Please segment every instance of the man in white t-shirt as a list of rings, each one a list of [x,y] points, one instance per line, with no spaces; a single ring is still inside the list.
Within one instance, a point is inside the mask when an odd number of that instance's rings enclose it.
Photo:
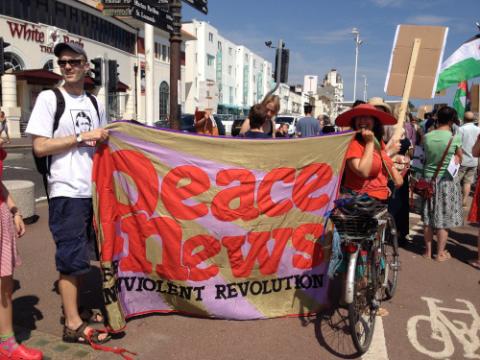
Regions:
[[[100,142],[108,139],[108,131],[102,128],[106,125],[106,116],[104,107],[86,94],[84,90],[84,79],[89,70],[88,56],[80,45],[72,43],[60,43],[55,46],[54,52],[57,57],[64,83],[60,90],[63,96],[65,106],[55,131],[53,132],[55,114],[57,109],[57,98],[53,90],[42,91],[38,96],[27,127],[26,132],[32,135],[35,155],[39,157],[51,156],[50,172],[48,176],[49,216],[49,226],[56,245],[56,267],[59,274],[59,289],[62,301],[65,320],[63,339],[69,342],[87,342],[87,333],[98,344],[109,340],[108,335],[98,333],[88,326],[79,313],[77,298],[80,278],[89,272],[92,251],[95,240],[95,235],[92,224],[93,211],[92,202],[92,168],[96,142]],[[99,322],[104,319],[99,315],[89,320]]]
[[[477,170],[478,162],[478,158],[472,156],[472,149],[480,133],[480,128],[476,125],[474,123],[475,118],[473,112],[467,111],[464,115],[464,124],[459,128],[458,133],[462,138],[462,146],[463,154],[462,161],[458,175],[459,175],[459,179],[463,185],[462,192],[463,190],[463,206],[467,206],[467,200],[471,189],[471,185],[474,181]]]

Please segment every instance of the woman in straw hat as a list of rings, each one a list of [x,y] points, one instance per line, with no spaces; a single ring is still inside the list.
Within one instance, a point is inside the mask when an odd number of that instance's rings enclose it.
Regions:
[[[385,145],[382,139],[384,129],[384,125],[392,125],[396,123],[396,119],[388,113],[379,110],[370,104],[361,104],[342,114],[337,117],[336,122],[336,126],[346,127],[350,126],[353,130],[357,131],[355,138],[351,142],[346,154],[346,163],[343,184],[344,188],[357,193],[364,193],[376,199],[384,201],[388,199],[390,192],[387,184],[390,176],[396,187],[401,186],[403,182],[403,178],[394,166],[393,162],[385,151]]]

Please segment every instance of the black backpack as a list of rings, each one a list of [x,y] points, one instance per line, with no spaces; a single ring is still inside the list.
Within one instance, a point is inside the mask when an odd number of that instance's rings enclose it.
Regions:
[[[47,156],[40,157],[36,156],[32,147],[32,151],[37,171],[42,175],[47,198],[48,200],[48,187],[47,176],[50,175],[51,155]],[[56,108],[52,132],[52,139],[54,136],[54,132],[58,129],[59,121],[65,110],[65,100],[63,95],[59,88],[54,88],[53,91],[56,97]],[[91,93],[87,92],[85,93],[91,101],[97,113],[98,119],[100,119],[98,104],[96,99]]]

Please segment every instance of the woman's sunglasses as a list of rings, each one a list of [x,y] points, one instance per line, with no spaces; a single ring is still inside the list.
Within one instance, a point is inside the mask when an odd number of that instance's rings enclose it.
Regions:
[[[68,60],[58,60],[57,63],[60,67],[64,67],[68,64],[67,63],[72,67],[77,67],[82,65],[83,61],[83,59],[72,59]]]

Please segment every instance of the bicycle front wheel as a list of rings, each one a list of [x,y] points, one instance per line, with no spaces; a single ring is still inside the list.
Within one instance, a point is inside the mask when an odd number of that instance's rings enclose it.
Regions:
[[[377,306],[374,306],[375,288],[376,277],[370,252],[367,257],[363,256],[359,253],[357,260],[357,269],[355,279],[353,301],[348,306],[349,327],[353,342],[356,349],[360,355],[365,353],[368,349],[372,340],[374,330]]]
[[[383,256],[385,260],[384,269],[386,277],[386,285],[384,295],[382,300],[390,300],[395,294],[398,282],[400,264],[398,244],[398,236],[394,218],[388,213],[387,224],[385,231],[385,240],[383,246]]]

